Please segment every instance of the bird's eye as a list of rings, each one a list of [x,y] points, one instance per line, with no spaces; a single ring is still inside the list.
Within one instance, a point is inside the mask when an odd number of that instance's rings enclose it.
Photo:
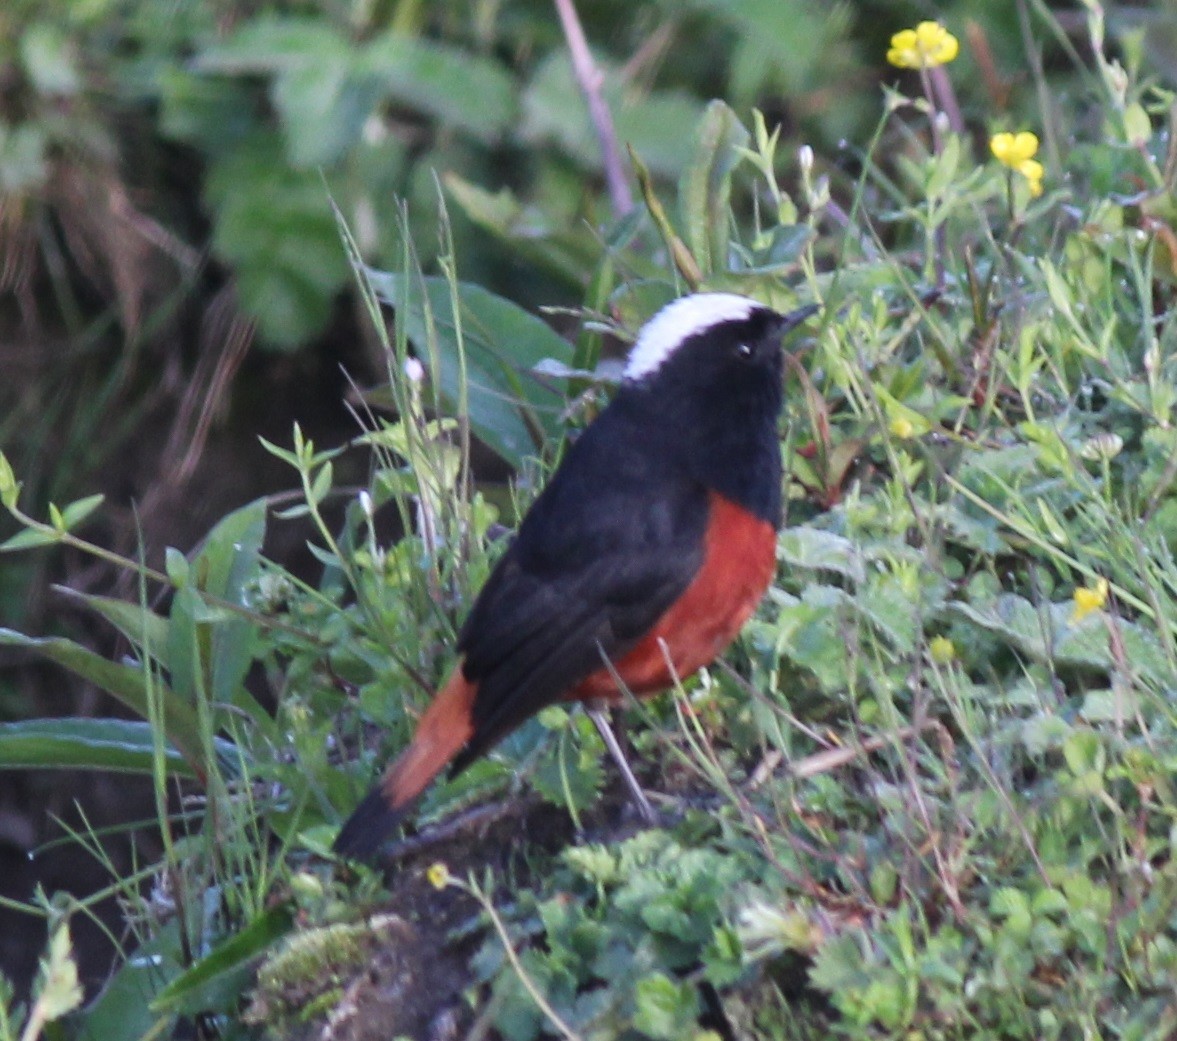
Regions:
[[[748,343],[737,343],[736,350],[736,355],[742,359],[748,359],[752,357],[753,353],[753,349]]]

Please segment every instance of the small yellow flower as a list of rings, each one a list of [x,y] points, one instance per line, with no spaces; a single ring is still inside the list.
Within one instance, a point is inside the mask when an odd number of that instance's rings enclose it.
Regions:
[[[438,861],[431,864],[426,871],[426,877],[428,881],[435,889],[440,890],[446,888],[450,881],[450,877],[447,866],[444,862]]]
[[[910,69],[931,68],[953,61],[959,52],[959,41],[939,23],[932,21],[923,21],[914,29],[903,30],[894,34],[891,39],[891,46],[887,53],[887,61],[896,67]]]
[[[1004,132],[993,135],[990,141],[990,148],[996,159],[1003,165],[1025,177],[1028,183],[1031,195],[1036,197],[1042,194],[1042,181],[1044,174],[1044,169],[1041,163],[1033,158],[1039,148],[1039,138],[1029,130],[1016,133]]]
[[[1073,593],[1074,609],[1072,615],[1072,623],[1079,623],[1090,614],[1103,608],[1107,602],[1109,586],[1106,579],[1100,577],[1093,586],[1077,587]]]
[[[1043,193],[1042,181],[1044,173],[1044,169],[1041,163],[1033,159],[1029,159],[1022,162],[1016,171],[1027,179],[1031,195],[1036,198]]]
[[[946,665],[953,661],[956,657],[956,650],[952,640],[944,636],[937,636],[930,641],[928,646],[930,657],[935,664]]]
[[[993,135],[990,141],[991,151],[1000,163],[1012,169],[1016,169],[1025,161],[1033,158],[1039,148],[1039,138],[1031,131],[1022,131],[1017,133],[1004,132]]]
[[[911,438],[915,432],[914,424],[905,416],[898,416],[890,422],[889,428],[892,435],[900,439],[905,440]]]

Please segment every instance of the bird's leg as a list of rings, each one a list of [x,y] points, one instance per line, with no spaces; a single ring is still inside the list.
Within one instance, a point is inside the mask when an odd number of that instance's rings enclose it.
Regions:
[[[633,800],[644,822],[652,826],[657,824],[659,819],[631,769],[608,719],[603,704],[599,702],[589,702],[584,704],[585,711],[594,724],[618,767]]]

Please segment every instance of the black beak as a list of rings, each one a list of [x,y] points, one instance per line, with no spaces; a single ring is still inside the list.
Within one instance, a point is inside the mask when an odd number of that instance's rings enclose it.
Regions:
[[[801,325],[809,318],[821,310],[821,305],[814,303],[797,309],[783,315],[778,316],[778,331],[782,337]]]

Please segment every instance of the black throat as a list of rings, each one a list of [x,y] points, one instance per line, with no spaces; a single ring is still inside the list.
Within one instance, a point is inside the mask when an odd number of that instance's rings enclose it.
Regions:
[[[782,466],[777,424],[782,405],[782,359],[778,336],[744,322],[733,328],[726,327],[681,347],[651,378],[623,386],[615,400],[618,408],[644,418],[639,427],[651,441],[647,449],[683,475],[726,498],[777,528],[781,523]],[[753,340],[758,353],[750,363],[734,354],[735,344]]]

